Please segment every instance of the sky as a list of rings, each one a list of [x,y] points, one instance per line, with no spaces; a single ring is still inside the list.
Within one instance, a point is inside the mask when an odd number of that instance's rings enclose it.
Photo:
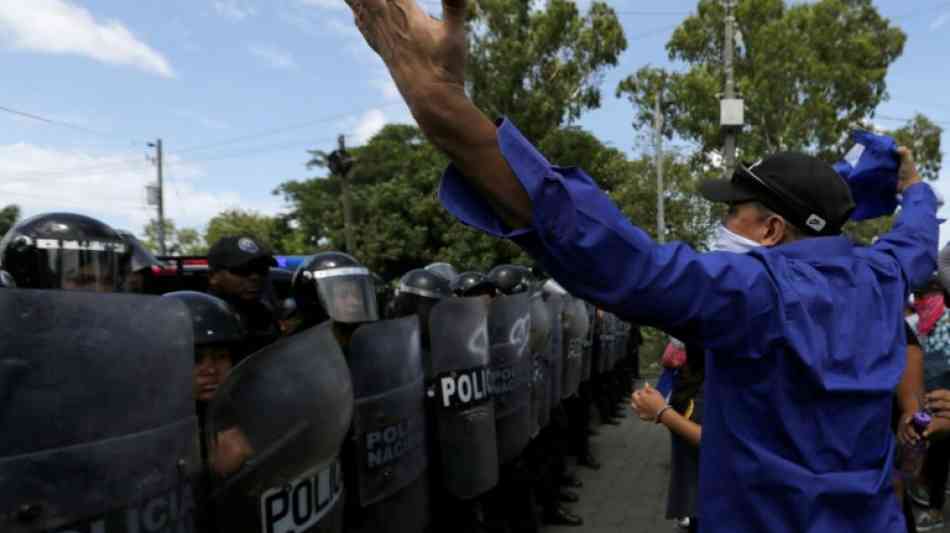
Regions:
[[[54,210],[81,212],[139,234],[156,211],[146,203],[146,185],[155,181],[154,150],[147,145],[161,137],[165,154],[165,212],[180,227],[202,227],[222,209],[241,208],[272,214],[288,210],[280,197],[271,194],[280,183],[314,176],[306,169],[307,149],[334,149],[337,135],[345,133],[348,145],[360,145],[387,123],[413,121],[379,58],[363,43],[344,0],[1,0],[0,5],[0,62],[6,75],[0,90],[0,205],[18,204],[26,216]],[[921,111],[950,131],[950,0],[879,0],[874,3],[909,34],[904,53],[887,74],[890,99],[878,108],[875,123],[888,127],[900,126],[902,119]],[[634,155],[644,147],[632,125],[633,107],[613,95],[618,82],[644,65],[670,66],[664,47],[675,26],[696,7],[695,0],[608,0],[619,11],[629,44],[618,65],[603,77],[601,108],[587,113],[577,122],[607,143]],[[945,168],[937,187],[950,199],[950,133],[943,134]],[[950,226],[942,231],[941,243],[950,239]],[[426,3],[428,10],[438,11],[437,4]],[[941,214],[950,219],[950,206]]]

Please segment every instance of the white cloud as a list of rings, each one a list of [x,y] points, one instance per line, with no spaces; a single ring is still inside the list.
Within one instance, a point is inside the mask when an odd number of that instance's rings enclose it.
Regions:
[[[214,9],[221,16],[237,21],[241,21],[248,17],[256,14],[257,12],[254,8],[244,3],[237,0],[215,0],[211,3]]]
[[[130,66],[165,77],[174,77],[174,73],[168,61],[158,52],[136,38],[121,22],[114,20],[97,21],[88,10],[71,4],[64,0],[1,0],[0,5],[0,37],[7,45],[18,49],[55,54],[72,54],[88,57],[105,63]]]
[[[355,128],[354,132],[357,144],[363,144],[382,129],[387,122],[385,113],[380,109],[373,109],[364,113],[360,118]]]
[[[263,44],[253,44],[248,47],[249,52],[256,57],[264,61],[273,68],[282,69],[293,69],[297,67],[296,62],[290,53],[273,45]]]
[[[940,15],[931,23],[929,27],[931,31],[937,30],[946,24],[950,19],[950,12],[948,12]]]
[[[155,209],[146,205],[145,186],[155,181],[155,170],[138,151],[97,155],[74,150],[65,150],[26,143],[0,145],[0,196],[5,204],[14,203],[20,206],[25,216],[54,211],[73,211],[96,217],[115,227],[140,233],[144,225],[155,216]],[[215,215],[226,209],[241,207],[272,214],[282,209],[279,201],[269,198],[259,205],[245,201],[237,192],[207,190],[200,185],[204,170],[193,163],[169,155],[166,160],[166,216],[174,220],[179,227],[202,227]]]

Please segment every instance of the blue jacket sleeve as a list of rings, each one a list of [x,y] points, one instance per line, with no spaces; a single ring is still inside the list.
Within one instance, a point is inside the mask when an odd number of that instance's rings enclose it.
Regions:
[[[937,267],[938,241],[939,227],[936,215],[937,202],[936,197],[929,185],[924,183],[918,183],[904,191],[901,209],[890,232],[881,237],[871,248],[876,251],[884,254],[897,264],[909,288],[921,286],[932,276]]]
[[[510,122],[502,121],[498,135],[502,153],[531,198],[533,209],[533,226],[514,230],[506,228],[487,204],[452,166],[443,177],[440,198],[447,209],[464,223],[496,236],[510,238],[541,263],[548,272],[570,292],[628,320],[661,328],[684,340],[702,342],[709,349],[748,349],[746,336],[735,325],[779,321],[782,312],[777,290],[763,262],[753,257],[729,253],[698,253],[684,244],[658,245],[642,230],[632,225],[615,205],[582,170],[551,166]]]

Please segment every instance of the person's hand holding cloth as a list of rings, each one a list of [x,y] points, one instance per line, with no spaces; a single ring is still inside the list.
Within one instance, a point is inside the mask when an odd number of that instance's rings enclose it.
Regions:
[[[855,222],[893,214],[899,203],[898,195],[911,185],[921,181],[910,150],[905,147],[900,147],[893,138],[864,131],[856,131],[851,135],[855,144],[845,156],[843,160],[834,165],[834,169],[848,183],[856,207],[851,217]],[[943,200],[938,194],[938,201],[942,206]]]

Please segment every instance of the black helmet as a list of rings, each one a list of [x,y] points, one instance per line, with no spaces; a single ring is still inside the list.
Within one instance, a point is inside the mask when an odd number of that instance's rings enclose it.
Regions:
[[[310,317],[311,321],[320,322],[329,318],[337,322],[353,324],[378,320],[378,313],[374,279],[367,268],[350,255],[340,252],[331,251],[316,254],[300,265],[294,275],[292,283],[292,289],[298,312]]]
[[[15,281],[13,277],[9,273],[4,270],[0,270],[0,288],[16,288],[17,286]]]
[[[130,255],[130,272],[138,272],[155,267],[164,267],[165,265],[160,261],[148,250],[145,247],[138,238],[128,231],[120,229],[116,231],[129,247]]]
[[[494,283],[483,274],[479,272],[469,271],[460,274],[452,284],[451,289],[456,296],[465,297],[484,295],[493,296],[497,289]]]
[[[441,300],[452,296],[449,281],[433,271],[425,269],[416,269],[407,273],[401,278],[390,310],[391,314],[390,318],[398,318],[415,315],[419,317],[422,347],[427,349],[429,345],[429,318],[433,307]]]
[[[188,309],[192,320],[194,335],[194,344],[198,346],[214,344],[237,344],[243,341],[245,337],[245,333],[239,317],[236,313],[224,300],[208,294],[192,291],[178,291],[165,294],[164,298],[174,298],[183,302]]]
[[[447,280],[451,283],[458,277],[458,273],[454,266],[445,262],[437,262],[429,264],[425,268],[425,270],[436,273]]]
[[[50,213],[29,218],[15,225],[0,242],[0,266],[11,274],[21,287],[48,289],[93,290],[101,292],[118,292],[122,286],[129,267],[129,253],[127,244],[116,231],[102,222],[86,216],[72,213]]]
[[[452,295],[449,281],[440,274],[428,269],[415,269],[405,274],[400,280],[397,290],[397,294],[402,294],[406,293],[432,299],[440,299],[448,297]]]
[[[507,264],[497,266],[490,271],[487,276],[497,287],[500,292],[504,294],[509,295],[527,292],[531,287],[532,278],[530,269],[520,265]]]

